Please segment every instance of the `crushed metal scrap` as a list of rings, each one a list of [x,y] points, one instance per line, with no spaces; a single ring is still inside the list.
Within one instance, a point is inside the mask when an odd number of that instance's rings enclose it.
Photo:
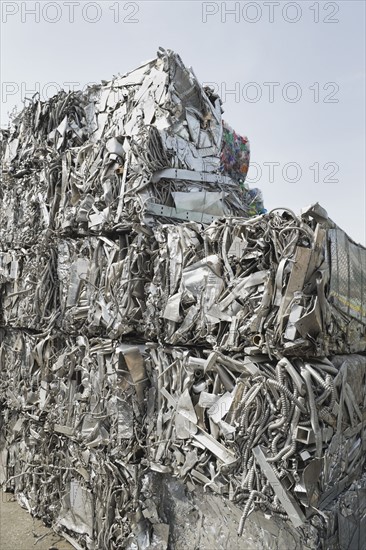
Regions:
[[[86,92],[60,93],[46,103],[36,99],[14,120],[10,131],[3,134],[4,164],[0,218],[0,240],[11,245],[37,240],[41,232],[54,231],[58,234],[67,232],[92,233],[119,231],[154,215],[187,219],[212,220],[219,216],[231,214],[244,215],[263,212],[259,190],[248,190],[244,184],[249,162],[249,142],[223,124],[220,99],[210,89],[202,87],[192,72],[185,68],[178,55],[161,50],[157,58],[128,74],[97,86],[88,88]]]
[[[323,355],[366,351],[366,313],[365,294],[366,250],[355,244],[327,218],[323,209],[323,222],[314,221],[320,206],[315,205],[306,209],[300,219],[288,210],[275,211],[246,220],[235,218],[221,219],[205,227],[193,222],[177,225],[158,225],[153,232],[159,245],[159,254],[155,260],[153,278],[147,293],[147,312],[146,316],[147,336],[174,345],[192,345],[211,346],[215,349],[237,352],[242,351],[249,355],[263,353],[276,357],[280,355]]]
[[[357,505],[365,486],[366,322],[366,252],[333,223],[317,203],[297,216],[285,207],[265,213],[260,192],[244,184],[249,162],[249,143],[222,120],[221,100],[198,81],[174,52],[159,50],[157,58],[131,72],[83,92],[61,93],[45,103],[35,98],[2,134],[3,173],[0,188],[0,423],[0,483],[16,494],[20,504],[58,531],[78,550],[212,547],[263,548],[280,548],[293,543],[300,548],[353,548],[364,524],[366,504]],[[184,517],[201,527],[187,531]],[[221,533],[211,538],[216,525]]]

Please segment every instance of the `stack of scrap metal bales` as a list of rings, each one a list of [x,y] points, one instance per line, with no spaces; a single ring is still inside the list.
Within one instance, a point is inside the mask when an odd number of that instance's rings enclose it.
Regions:
[[[6,490],[13,490],[22,506],[66,537],[77,549],[252,548],[354,548],[366,527],[365,477],[366,359],[366,252],[333,223],[317,203],[298,216],[286,208],[265,213],[259,192],[244,184],[249,162],[249,143],[223,122],[220,98],[202,86],[174,52],[159,50],[157,58],[132,72],[81,92],[60,93],[45,103],[35,97],[2,133],[1,149],[3,169],[0,191],[0,403],[1,407],[0,480]]]

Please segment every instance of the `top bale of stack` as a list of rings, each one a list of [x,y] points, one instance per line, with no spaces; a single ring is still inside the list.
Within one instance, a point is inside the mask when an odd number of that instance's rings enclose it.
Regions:
[[[3,163],[2,198],[0,209],[0,241],[10,247],[30,245],[45,233],[85,235],[125,231],[135,223],[151,224],[156,218],[210,223],[220,216],[235,215],[247,217],[263,211],[260,193],[248,191],[244,183],[249,163],[249,142],[223,123],[221,101],[210,89],[201,87],[192,70],[186,68],[177,54],[160,49],[156,58],[131,72],[85,90],[67,93],[63,91],[44,103],[36,98],[14,119],[11,128],[2,134]]]

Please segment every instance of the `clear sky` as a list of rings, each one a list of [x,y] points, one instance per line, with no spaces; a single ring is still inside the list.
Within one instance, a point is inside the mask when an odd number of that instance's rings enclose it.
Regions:
[[[326,208],[331,218],[358,242],[365,242],[365,1],[324,2],[308,1],[288,2],[264,1],[248,2],[152,1],[120,2],[116,0],[95,2],[73,1],[16,2],[2,0],[1,5],[1,124],[6,126],[9,113],[15,105],[21,108],[23,96],[37,89],[42,98],[50,97],[59,87],[78,88],[135,68],[143,61],[153,58],[159,46],[177,51],[186,64],[192,67],[200,81],[215,86],[224,100],[224,118],[239,133],[247,135],[251,141],[252,163],[248,177],[252,185],[262,188],[266,209],[287,206],[299,213],[302,207],[317,201]]]

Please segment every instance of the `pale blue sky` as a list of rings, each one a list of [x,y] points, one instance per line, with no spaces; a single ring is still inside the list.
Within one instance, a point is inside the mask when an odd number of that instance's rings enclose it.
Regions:
[[[3,2],[1,43],[2,125],[6,124],[7,114],[15,104],[21,106],[21,97],[25,89],[34,89],[37,83],[45,96],[53,91],[47,84],[54,81],[59,87],[68,82],[77,82],[79,87],[131,70],[141,62],[154,57],[159,46],[176,50],[202,82],[214,82],[222,92],[236,88],[237,94],[226,94],[224,119],[240,133],[248,135],[251,143],[252,161],[263,171],[257,185],[263,190],[266,209],[284,205],[299,212],[302,207],[318,200],[328,211],[329,215],[357,241],[365,243],[365,1],[321,2],[179,2],[118,2],[105,0],[101,2],[74,2],[74,23],[69,23],[71,6],[63,2],[39,2],[40,23],[29,12],[37,2]],[[296,167],[288,167],[287,163],[296,163],[301,169],[301,178],[296,182],[287,181],[296,177]],[[280,163],[274,169],[274,180],[270,182],[270,168],[263,163]],[[275,82],[273,102],[269,101],[269,82]],[[235,8],[235,4],[240,4],[236,15],[225,14],[225,9]],[[283,97],[291,99],[301,92],[301,100],[292,103]],[[249,102],[256,92],[263,94],[257,102]],[[254,180],[258,172],[253,166],[248,176]],[[136,23],[123,22],[124,18],[137,19]],[[207,22],[203,23],[204,13],[217,12],[206,16]],[[273,23],[269,19],[273,9]]]

